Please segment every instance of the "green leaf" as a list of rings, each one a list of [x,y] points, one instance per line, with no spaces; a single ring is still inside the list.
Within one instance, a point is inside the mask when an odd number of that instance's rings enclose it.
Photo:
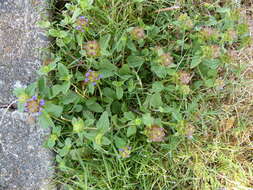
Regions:
[[[133,112],[124,112],[124,118],[128,121],[136,119],[135,118],[135,116]]]
[[[196,67],[201,63],[202,59],[203,58],[197,55],[193,57],[191,63],[190,67],[191,69]]]
[[[50,95],[50,90],[48,86],[47,87],[47,82],[45,77],[40,77],[38,80],[38,88],[42,97],[48,97],[49,93]]]
[[[93,100],[92,99],[87,101],[86,100],[86,105],[89,110],[95,112],[100,113],[104,111],[102,107],[103,106],[99,106],[101,105],[99,104]]]
[[[154,119],[151,115],[150,113],[147,113],[143,115],[142,118],[142,122],[143,120],[144,125],[149,126],[153,125],[154,121]]]
[[[111,143],[111,142],[107,137],[103,136],[102,139],[102,140],[101,144],[104,145],[110,145]]]
[[[130,126],[129,128],[128,126],[127,133],[127,137],[129,137],[136,134],[137,129],[136,126]]]
[[[71,85],[71,82],[69,81],[65,81],[61,86],[61,90],[63,94],[66,94],[68,91]]]
[[[80,118],[76,119],[75,116],[72,120],[73,130],[73,132],[78,133],[82,132],[84,129],[84,121]]]
[[[144,63],[144,59],[143,58],[139,56],[135,56],[131,55],[132,56],[128,56],[127,61],[128,65],[131,67],[139,67]]]
[[[54,123],[47,112],[44,110],[43,110],[41,114],[40,116],[39,114],[38,121],[39,125],[46,128],[51,127],[55,127]]]
[[[73,103],[79,100],[79,95],[78,95],[74,92],[73,91],[69,91],[66,95],[60,97],[62,103],[65,105],[72,103]]]
[[[159,78],[165,78],[167,74],[167,68],[165,66],[157,65],[152,65],[151,67],[151,71],[155,73]]]
[[[115,144],[117,148],[121,148],[126,146],[126,144],[127,144],[125,140],[119,137],[115,136],[114,139]]]
[[[164,86],[162,82],[158,81],[160,82],[155,82],[152,84],[152,88],[151,91],[154,92],[162,92],[160,91],[164,90]]]
[[[49,113],[57,117],[60,117],[62,113],[63,109],[63,107],[58,105],[52,104],[54,103],[47,102],[45,106],[45,110]]]
[[[102,139],[104,135],[104,133],[99,133],[95,136],[95,140],[94,140],[96,144],[101,145],[102,143]]]
[[[51,98],[53,98],[59,94],[61,91],[62,93],[62,85],[57,85],[59,84],[55,85],[52,87],[52,94]]]
[[[50,136],[47,141],[47,144],[48,148],[53,148],[54,147],[56,143],[57,137],[57,136],[53,134],[51,135]]]
[[[123,88],[120,87],[116,87],[116,93],[118,100],[122,99],[124,93]]]
[[[50,27],[50,22],[48,21],[42,21],[42,20],[38,22],[39,27],[43,28],[47,28]]]
[[[66,66],[61,63],[58,63],[59,78],[61,80],[70,80],[71,76],[69,75],[69,71]]]
[[[100,38],[100,43],[99,43],[102,50],[102,51],[107,49],[108,48],[111,37],[111,35],[109,34],[106,35]]]
[[[150,103],[151,106],[157,108],[160,106],[164,105],[163,104],[160,93],[156,92],[158,93],[156,93],[151,96]]]
[[[56,63],[50,63],[49,65],[45,65],[40,68],[38,72],[39,75],[47,75],[48,73],[56,68]]]
[[[50,29],[48,33],[49,33],[49,35],[53,37],[57,37],[59,32],[58,30],[54,29]]]
[[[93,4],[94,0],[78,0],[78,2],[81,8],[83,9],[87,9],[91,8],[92,4]]]
[[[102,132],[105,133],[109,131],[110,130],[110,126],[109,117],[107,111],[103,112],[101,116],[96,125],[97,129]]]

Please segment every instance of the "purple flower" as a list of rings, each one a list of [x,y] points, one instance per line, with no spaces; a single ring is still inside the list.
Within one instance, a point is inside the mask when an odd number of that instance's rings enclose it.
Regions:
[[[37,96],[32,96],[31,100],[32,99],[33,100],[37,100]]]
[[[32,98],[27,100],[24,105],[25,106],[24,111],[30,113],[28,114],[37,115],[41,114],[42,110],[43,112],[43,107],[45,104],[45,100],[43,99],[38,99],[38,97],[36,96],[32,96]]]
[[[42,99],[40,101],[40,106],[44,106],[45,105],[45,101],[46,100]]]
[[[101,79],[100,74],[97,73],[97,72],[90,69],[89,69],[85,75],[85,79],[84,82],[87,83],[92,83],[94,86],[97,85],[97,84],[100,80]]]
[[[79,16],[76,21],[76,26],[77,24],[76,29],[83,32],[87,29],[87,28],[89,24],[89,20],[83,16]]]
[[[119,153],[122,158],[129,158],[131,153],[131,147],[127,146],[123,148],[120,148],[118,149]]]

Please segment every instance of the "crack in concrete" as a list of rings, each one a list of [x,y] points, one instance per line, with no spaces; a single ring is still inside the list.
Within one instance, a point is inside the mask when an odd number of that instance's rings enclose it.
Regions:
[[[0,109],[8,109],[9,111],[13,111],[17,110],[17,104],[16,103],[10,104],[11,103],[6,104],[4,103],[0,103]]]

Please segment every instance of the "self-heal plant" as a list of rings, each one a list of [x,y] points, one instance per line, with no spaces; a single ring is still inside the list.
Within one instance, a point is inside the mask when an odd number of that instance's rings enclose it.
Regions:
[[[185,84],[183,85],[189,84],[189,82],[190,82],[192,77],[191,74],[185,71],[180,71],[179,73],[179,77],[181,84]]]
[[[38,113],[42,110],[42,114],[35,118],[40,125],[52,128],[52,134],[49,138],[47,146],[56,152],[56,160],[59,173],[59,181],[68,189],[166,189],[217,189],[219,185],[210,186],[217,179],[207,180],[203,176],[202,168],[208,168],[213,169],[213,160],[209,167],[204,167],[203,162],[196,164],[202,157],[194,146],[185,142],[194,138],[206,147],[206,143],[210,143],[202,140],[202,132],[216,132],[219,126],[213,126],[212,119],[219,117],[218,112],[209,110],[209,106],[215,105],[221,96],[225,100],[229,90],[222,90],[227,83],[226,88],[232,86],[225,80],[230,79],[229,73],[230,67],[227,58],[231,49],[236,51],[244,46],[250,37],[245,24],[242,19],[238,20],[233,15],[233,7],[220,5],[226,0],[212,2],[211,7],[204,7],[201,0],[160,1],[144,0],[116,0],[112,1],[104,0],[72,0],[67,2],[56,20],[48,24],[49,30],[48,34],[55,39],[50,57],[52,61],[46,62],[40,70],[38,80],[29,87],[16,94],[23,102],[19,104],[20,110],[24,110],[24,101],[36,94],[38,98],[34,100],[27,100],[26,111]],[[181,122],[193,124],[194,129],[185,125],[179,126]],[[47,100],[45,107],[39,98]],[[191,159],[196,152],[199,159]],[[196,165],[201,167],[200,172],[196,171]],[[223,92],[222,96],[213,93]],[[132,149],[128,145],[134,146],[134,155]],[[217,78],[225,82],[220,84]]]
[[[41,99],[40,99],[36,96],[34,96],[30,99],[26,100],[25,105],[24,103],[25,108],[25,112],[26,112],[34,116],[40,115],[42,113],[43,107],[45,104],[45,100]]]
[[[89,57],[96,57],[100,56],[100,46],[98,42],[94,40],[93,41],[89,41],[85,44],[83,48],[86,52],[86,55]]]
[[[144,132],[148,138],[148,141],[153,142],[160,142],[164,141],[165,133],[165,129],[157,125],[153,125],[146,127],[145,132]]]
[[[89,21],[88,18],[87,18],[84,16],[79,16],[76,21],[76,25],[78,26],[75,27],[78,31],[85,32],[85,31],[89,25]]]
[[[95,84],[96,86],[102,77],[102,74],[100,74],[97,72],[92,70],[88,70],[85,75],[85,78],[84,83],[87,84],[91,83],[91,84],[95,86]]]
[[[131,147],[129,146],[127,146],[125,147],[117,149],[119,150],[119,154],[121,158],[129,158],[131,153]]]
[[[159,60],[158,60],[161,65],[165,66],[169,66],[173,64],[173,58],[170,53],[163,53],[163,54],[159,56]]]
[[[143,28],[139,27],[136,27],[132,29],[130,33],[131,33],[132,38],[136,40],[144,39],[145,37],[145,32]]]

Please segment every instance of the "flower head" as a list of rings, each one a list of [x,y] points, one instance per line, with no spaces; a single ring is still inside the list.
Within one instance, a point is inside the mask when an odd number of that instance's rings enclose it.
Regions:
[[[189,30],[193,28],[194,26],[194,25],[190,17],[186,14],[182,14],[178,17],[179,27],[185,30]]]
[[[93,40],[95,41],[88,41],[84,46],[84,48],[86,51],[87,56],[92,57],[98,57],[100,54],[100,47],[97,41]]]
[[[88,84],[88,83],[92,83],[94,86],[97,85],[97,84],[103,76],[97,72],[92,70],[88,70],[85,75],[85,78],[84,82]]]
[[[164,65],[165,66],[171,66],[169,65],[173,64],[173,57],[169,54],[171,53],[165,53],[161,55],[160,54],[159,60],[160,64]]]
[[[145,33],[143,28],[139,27],[136,27],[131,30],[131,34],[133,38],[133,39],[137,40],[145,38]]]
[[[43,111],[43,107],[45,104],[45,100],[41,99],[37,99],[39,98],[37,96],[33,96],[32,98],[27,100],[25,103],[25,112],[29,112],[28,113],[33,115],[40,114],[41,114],[42,109]]]
[[[209,46],[203,46],[202,49],[203,53],[205,57],[214,59],[220,57],[221,53],[221,48],[217,45],[213,45]]]
[[[184,84],[188,84],[191,80],[192,76],[190,75],[191,74],[185,71],[180,71],[179,74],[179,78],[181,83]]]
[[[77,23],[76,29],[83,32],[85,31],[85,28],[86,30],[89,24],[89,22],[88,18],[87,18],[83,16],[79,16],[77,20],[76,21],[76,25]]]
[[[216,31],[214,28],[210,27],[203,27],[201,31],[200,32],[201,36],[204,40],[217,39],[218,35],[217,29]]]
[[[154,142],[160,142],[164,141],[165,133],[165,129],[157,125],[152,125],[151,127],[147,127],[145,130],[145,134],[147,135],[149,141]]]
[[[127,146],[126,147],[118,149],[119,151],[120,156],[123,158],[129,158],[130,156],[131,151],[131,147]]]

